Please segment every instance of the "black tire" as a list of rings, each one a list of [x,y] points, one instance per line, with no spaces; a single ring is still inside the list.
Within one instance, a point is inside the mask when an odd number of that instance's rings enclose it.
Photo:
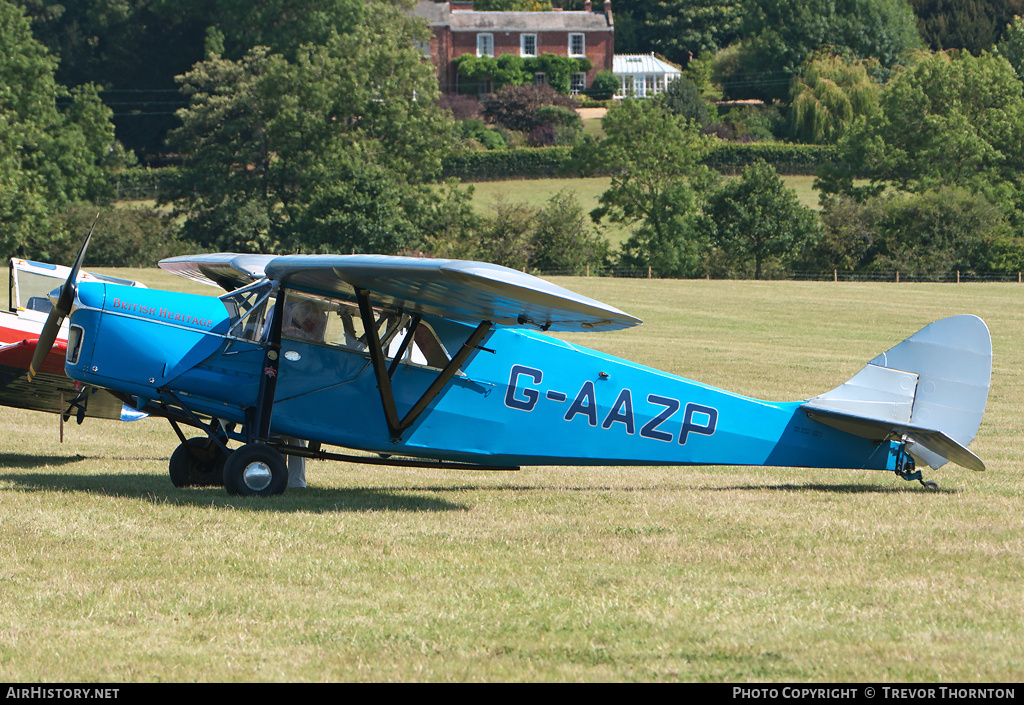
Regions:
[[[239,496],[270,496],[284,493],[288,483],[288,471],[285,459],[277,450],[265,444],[250,443],[232,452],[224,464],[223,473],[224,486],[229,494]]]
[[[206,437],[195,437],[179,445],[172,454],[169,461],[169,475],[174,486],[179,488],[188,487],[221,486],[223,480],[223,468],[226,458],[219,446]]]

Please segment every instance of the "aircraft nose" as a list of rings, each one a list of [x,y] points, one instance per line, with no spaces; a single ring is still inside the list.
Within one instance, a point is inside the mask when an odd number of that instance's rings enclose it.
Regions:
[[[50,301],[52,305],[56,306],[59,299],[63,290],[64,285],[60,285],[48,293],[47,297]]]

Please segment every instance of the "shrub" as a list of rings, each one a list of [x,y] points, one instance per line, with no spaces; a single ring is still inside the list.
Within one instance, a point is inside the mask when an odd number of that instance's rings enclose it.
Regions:
[[[809,264],[818,268],[833,267],[847,270],[890,273],[897,270],[908,276],[940,276],[983,271],[1019,271],[1021,243],[1014,235],[1002,210],[982,195],[958,188],[943,187],[920,193],[906,193],[881,195],[858,202],[849,196],[831,196],[824,201],[821,217],[824,232]]]
[[[670,82],[661,99],[668,110],[676,114],[694,121],[703,127],[711,121],[711,113],[708,105],[695,84],[686,78],[682,77]]]
[[[592,99],[600,101],[611,99],[617,92],[620,86],[620,80],[612,71],[606,70],[602,70],[597,73],[592,84],[585,92]]]
[[[537,110],[543,106],[558,106],[574,110],[577,104],[571,98],[559,94],[548,85],[524,85],[520,86],[505,86],[485,106],[484,113],[489,121],[503,126],[511,130],[529,132],[545,122],[537,116]]]
[[[482,118],[482,107],[479,100],[473,96],[444,94],[439,98],[438,103],[439,107],[452,113],[452,117],[457,121],[464,121],[471,118]]]
[[[557,136],[554,126],[550,124],[544,124],[536,126],[527,136],[527,142],[530,147],[548,147],[555,146]]]
[[[483,120],[479,118],[470,118],[462,121],[462,135],[464,140],[472,140],[477,142],[485,148],[489,150],[494,149],[504,149],[507,145],[501,134],[487,127]]]

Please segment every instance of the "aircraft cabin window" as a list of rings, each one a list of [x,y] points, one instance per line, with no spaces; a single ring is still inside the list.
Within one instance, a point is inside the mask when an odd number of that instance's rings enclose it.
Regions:
[[[282,339],[319,343],[367,354],[366,333],[358,306],[353,302],[288,291],[285,302],[285,317],[282,322]],[[403,363],[443,369],[450,357],[434,331],[421,321],[414,325],[414,319],[406,314],[374,308],[373,313],[377,326],[377,333],[386,357],[390,362],[399,352]],[[407,345],[402,345],[412,329],[412,341]]]

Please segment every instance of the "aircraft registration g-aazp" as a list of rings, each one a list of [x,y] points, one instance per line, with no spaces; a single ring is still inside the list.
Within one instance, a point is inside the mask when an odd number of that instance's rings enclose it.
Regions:
[[[979,430],[990,386],[992,347],[987,327],[977,316],[959,315],[936,321],[876,358],[844,384],[811,400],[780,403],[752,399],[546,336],[547,331],[617,330],[642,322],[617,309],[521,272],[481,262],[368,255],[244,255],[225,253],[172,258],[159,263],[167,271],[225,289],[219,298],[74,279],[87,249],[88,237],[67,281],[57,293],[42,340],[69,317],[65,372],[73,381],[104,389],[141,412],[169,419],[182,442],[169,461],[174,485],[223,484],[231,495],[271,495],[284,492],[288,482],[285,455],[385,464],[473,469],[513,469],[525,465],[756,465],[887,470],[924,483],[918,465],[938,468],[950,461],[973,470],[984,470],[983,462],[967,448]],[[325,445],[372,453],[366,456],[326,452]],[[186,439],[181,426],[200,428],[202,435]]]

